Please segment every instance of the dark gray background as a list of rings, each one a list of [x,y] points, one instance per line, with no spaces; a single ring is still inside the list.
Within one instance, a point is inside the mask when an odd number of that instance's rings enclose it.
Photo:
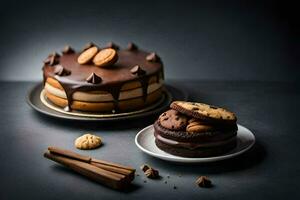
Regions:
[[[293,2],[285,1],[281,2],[271,1],[160,1],[153,0],[149,1],[85,1],[26,1],[6,0],[1,2],[0,11],[1,21],[0,54],[0,80],[41,80],[41,72],[42,60],[53,50],[59,51],[65,44],[69,44],[79,49],[90,40],[102,46],[109,41],[113,41],[124,47],[130,41],[136,42],[140,47],[150,51],[156,51],[162,58],[165,65],[166,77],[171,79],[248,80],[295,81],[299,76],[299,24],[297,8]]]
[[[300,85],[296,82],[299,77],[299,20],[297,6],[291,1],[203,1],[199,2],[189,1],[99,1],[26,1],[6,0],[0,2],[0,92],[0,135],[0,199],[150,199],[277,199],[292,198],[299,199],[300,162],[299,157],[299,119]],[[42,60],[53,50],[59,51],[66,43],[78,48],[90,41],[102,44],[112,40],[124,47],[129,41],[135,42],[142,48],[157,51],[164,61],[167,83],[187,91],[190,95],[190,100],[205,102],[226,107],[236,113],[239,123],[252,130],[256,137],[256,145],[247,153],[239,157],[221,162],[199,165],[183,165],[158,160],[139,151],[134,143],[135,134],[145,126],[153,123],[155,117],[119,123],[93,123],[68,121],[50,118],[37,113],[26,104],[25,98],[29,89],[37,83],[28,80],[40,81]],[[88,180],[57,164],[43,158],[42,154],[49,145],[55,145],[99,158],[131,165],[136,168],[140,176],[136,178],[130,191],[124,192],[115,191]],[[81,152],[73,146],[74,139],[87,131],[102,136],[105,145],[97,150]],[[149,163],[160,170],[163,180],[142,182],[145,178],[139,168],[142,163]],[[207,175],[213,181],[214,187],[210,189],[200,189],[193,184],[198,175]],[[167,175],[172,176],[167,185],[163,183]],[[173,190],[173,185],[178,186],[177,190]]]

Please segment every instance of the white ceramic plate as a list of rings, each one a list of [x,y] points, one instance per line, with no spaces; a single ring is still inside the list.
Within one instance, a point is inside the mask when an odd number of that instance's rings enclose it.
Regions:
[[[255,141],[255,137],[253,133],[248,129],[243,126],[239,125],[238,124],[237,140],[237,144],[236,148],[225,154],[218,156],[213,157],[197,158],[191,158],[183,157],[172,155],[161,150],[155,145],[154,129],[153,125],[151,125],[146,127],[137,134],[135,138],[135,142],[138,148],[147,154],[161,159],[174,162],[191,163],[201,163],[218,161],[228,159],[240,155],[248,150],[254,145]]]

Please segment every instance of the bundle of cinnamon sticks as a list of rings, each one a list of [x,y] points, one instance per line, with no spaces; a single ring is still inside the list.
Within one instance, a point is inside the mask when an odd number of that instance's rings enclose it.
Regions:
[[[48,147],[48,151],[44,153],[44,157],[45,157],[63,165],[68,167],[73,170],[93,180],[112,188],[117,189],[123,189],[129,186],[134,178],[135,172],[134,168],[110,162],[89,157],[90,156],[81,155],[77,153],[67,150],[62,149],[55,147]]]

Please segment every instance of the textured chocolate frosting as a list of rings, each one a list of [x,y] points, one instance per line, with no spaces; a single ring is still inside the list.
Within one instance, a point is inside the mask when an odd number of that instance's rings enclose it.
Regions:
[[[149,77],[156,76],[157,83],[161,76],[163,79],[163,65],[160,59],[153,61],[146,60],[146,57],[151,53],[136,49],[128,49],[126,50],[117,50],[118,58],[117,62],[110,66],[104,68],[96,66],[92,63],[81,65],[77,62],[77,59],[80,54],[72,51],[68,53],[64,53],[60,56],[56,56],[56,64],[46,62],[43,68],[43,72],[44,82],[50,77],[58,81],[64,89],[66,93],[69,105],[68,108],[70,110],[72,102],[72,96],[75,91],[106,91],[112,94],[115,104],[115,110],[118,110],[118,98],[123,84],[133,81],[139,81],[142,87],[144,100],[146,100],[149,81]],[[61,65],[66,70],[70,72],[68,75],[60,76],[55,73],[55,65]],[[132,73],[131,69],[138,65],[145,73]],[[95,82],[87,81],[93,73],[98,76],[100,81]]]

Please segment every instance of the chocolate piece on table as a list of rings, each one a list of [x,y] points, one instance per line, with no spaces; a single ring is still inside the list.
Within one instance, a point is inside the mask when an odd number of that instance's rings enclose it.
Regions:
[[[86,80],[88,83],[96,84],[101,83],[102,80],[100,76],[99,76],[93,72]]]
[[[205,176],[200,176],[196,181],[196,183],[199,187],[203,187],[207,188],[212,186],[212,184],[211,180],[207,179],[209,178]]]
[[[140,75],[144,75],[146,73],[145,70],[144,70],[138,65],[137,65],[133,67],[130,71],[132,74],[140,76]]]
[[[159,56],[155,53],[153,52],[151,53],[150,54],[146,56],[146,60],[150,62],[159,62],[160,60]]]
[[[159,171],[152,168],[150,168],[145,171],[145,175],[149,178],[154,179],[159,178]]]
[[[106,48],[111,48],[117,50],[119,50],[119,46],[112,42],[108,42],[110,43],[107,43]]]
[[[75,53],[74,49],[72,48],[68,45],[67,45],[63,48],[62,53],[64,54],[68,54]]]
[[[137,45],[133,44],[135,43],[130,42],[127,47],[127,50],[132,51],[137,50],[138,49]]]
[[[54,74],[58,75],[59,76],[67,76],[71,74],[71,71],[70,71],[66,69],[61,65],[56,65],[54,70]]]
[[[147,165],[145,164],[141,166],[140,169],[144,172],[145,172],[149,169],[151,168]]]

